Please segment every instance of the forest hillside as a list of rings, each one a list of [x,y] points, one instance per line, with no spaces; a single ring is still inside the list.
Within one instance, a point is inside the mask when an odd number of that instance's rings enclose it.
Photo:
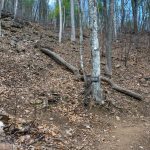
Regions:
[[[0,150],[12,150],[16,149],[21,150],[117,150],[150,150],[150,33],[148,30],[140,31],[128,30],[120,32],[113,39],[106,38],[103,32],[97,32],[97,26],[91,23],[91,28],[83,28],[83,40],[82,40],[80,27],[76,28],[75,40],[74,36],[70,36],[72,31],[71,26],[66,26],[60,42],[60,34],[59,25],[54,29],[51,24],[42,24],[41,22],[33,21],[21,17],[15,18],[13,13],[2,11],[1,18],[0,55]],[[109,67],[108,59],[107,46],[105,39],[109,39],[112,52],[111,60],[112,64]],[[93,96],[94,87],[98,83],[100,87],[100,92]],[[100,76],[93,76],[93,72],[100,73]],[[95,14],[91,22],[97,22]],[[83,60],[84,68],[82,68],[82,60]],[[94,49],[95,45],[100,47]]]

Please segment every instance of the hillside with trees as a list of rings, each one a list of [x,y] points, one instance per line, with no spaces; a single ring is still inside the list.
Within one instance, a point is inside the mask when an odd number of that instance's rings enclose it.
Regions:
[[[124,150],[150,150],[150,5],[149,0],[43,0],[1,0],[0,3],[0,150],[12,150],[16,149],[21,150]]]

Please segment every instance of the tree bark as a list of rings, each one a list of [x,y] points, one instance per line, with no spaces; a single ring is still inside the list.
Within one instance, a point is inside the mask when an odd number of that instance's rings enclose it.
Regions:
[[[75,20],[74,7],[74,0],[70,0],[70,3],[71,7],[70,5],[71,10],[70,8],[71,12],[71,40],[73,43],[76,39],[75,30]]]
[[[138,7],[138,0],[131,0],[132,6],[133,17],[134,31],[136,34],[138,31],[137,19]]]
[[[125,30],[124,29],[124,25],[125,15],[125,7],[124,3],[125,5],[124,0],[121,0],[121,31]]]
[[[79,17],[80,31],[80,62],[81,70],[82,70],[84,77],[85,75],[84,69],[83,56],[83,30],[82,17],[82,13],[81,2],[82,1],[78,0],[79,10]]]
[[[66,18],[66,14],[65,5],[63,8],[63,34],[65,31],[65,26]]]
[[[3,9],[4,4],[4,0],[1,0],[0,5],[0,38],[2,36],[1,25],[2,18],[1,14]]]
[[[102,49],[102,56],[105,56],[106,50],[106,42],[107,34],[107,30],[108,24],[107,23],[108,19],[107,16],[108,18],[107,11],[107,5],[106,0],[103,0],[103,10],[104,24],[104,30],[103,28],[104,32],[103,30],[104,39],[103,37],[104,43],[104,47],[103,45],[104,49]]]
[[[114,0],[110,0],[109,11],[109,20],[107,21],[108,23],[106,34],[107,38],[106,39],[106,68],[105,72],[106,70],[106,75],[110,76],[111,78],[112,74],[112,45],[113,31],[112,29],[113,25],[114,9]]]
[[[45,48],[41,48],[41,51],[49,56],[53,59],[60,64],[64,66],[68,69],[73,73],[78,76],[79,76],[79,70],[75,67],[70,64],[64,60],[64,59],[54,52],[50,50]]]
[[[15,0],[14,11],[14,21],[16,18],[18,6],[18,0]]]
[[[96,81],[92,82],[92,95],[94,100],[99,103],[102,104],[104,103],[103,99],[101,86],[101,82],[99,78],[101,70],[100,67],[100,52],[98,36],[98,26],[97,9],[97,1],[95,0],[91,0],[87,1],[89,2],[89,15],[91,34],[91,47],[92,63],[92,78],[98,79]]]
[[[62,5],[61,0],[59,0],[59,13],[60,21],[59,19],[60,24],[59,33],[59,43],[61,43],[62,39]]]

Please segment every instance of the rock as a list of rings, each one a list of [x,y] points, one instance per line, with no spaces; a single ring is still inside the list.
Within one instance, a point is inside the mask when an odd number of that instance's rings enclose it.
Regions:
[[[3,133],[4,132],[3,129],[5,126],[3,122],[1,120],[0,122],[0,133]]]
[[[88,129],[92,128],[89,126],[91,125],[86,124],[85,123],[85,127]]]
[[[140,149],[144,149],[144,147],[143,146],[139,146]]]
[[[118,64],[114,67],[119,68],[122,66],[119,64]]]
[[[5,126],[3,122],[1,120],[0,122],[0,128],[3,128]]]
[[[51,121],[52,121],[55,119],[53,118],[48,119]]]
[[[120,117],[118,116],[116,116],[116,120],[119,121],[120,121]]]

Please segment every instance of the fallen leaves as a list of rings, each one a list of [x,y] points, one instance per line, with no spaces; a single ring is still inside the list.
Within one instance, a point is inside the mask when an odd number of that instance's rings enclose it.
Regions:
[[[68,62],[79,68],[79,47],[78,43],[73,44],[69,41],[65,41],[61,45],[57,44],[57,34],[45,29],[39,25],[33,23],[30,25],[32,29],[30,31],[28,25],[21,29],[23,30],[11,28],[11,21],[10,19],[8,23],[4,22],[6,34],[0,40],[0,97],[1,95],[0,106],[4,110],[0,111],[0,120],[6,125],[5,132],[9,141],[13,141],[19,149],[50,149],[71,150],[98,149],[105,144],[115,146],[116,135],[112,134],[112,130],[119,128],[118,124],[122,123],[122,117],[127,121],[123,124],[128,124],[126,117],[130,115],[131,119],[133,114],[141,116],[149,112],[149,76],[150,76],[145,57],[146,54],[141,53],[139,61],[140,65],[136,65],[134,61],[130,59],[128,62],[128,68],[125,68],[121,61],[119,59],[117,52],[121,53],[122,42],[114,43],[118,49],[113,49],[114,58],[113,61],[114,66],[113,69],[114,74],[113,78],[116,82],[132,89],[136,89],[140,91],[144,91],[147,95],[146,99],[147,103],[136,103],[131,101],[126,97],[110,89],[108,85],[102,82],[102,85],[107,92],[106,95],[106,100],[113,102],[112,106],[109,102],[106,107],[101,108],[97,107],[90,110],[84,109],[83,104],[83,82],[77,81],[74,76],[62,68],[52,60],[40,52],[36,46],[38,40],[38,45],[46,46],[52,48],[55,52],[59,54]],[[84,43],[85,51],[84,57],[86,73],[90,73],[91,69],[89,42],[89,39],[85,39]],[[105,61],[102,57],[102,73],[105,65]],[[131,58],[135,58],[134,49],[131,53]],[[43,109],[44,103],[48,105],[47,109]],[[143,122],[143,118],[139,119]],[[134,120],[130,120],[131,124]],[[144,126],[148,128],[148,124]]]

